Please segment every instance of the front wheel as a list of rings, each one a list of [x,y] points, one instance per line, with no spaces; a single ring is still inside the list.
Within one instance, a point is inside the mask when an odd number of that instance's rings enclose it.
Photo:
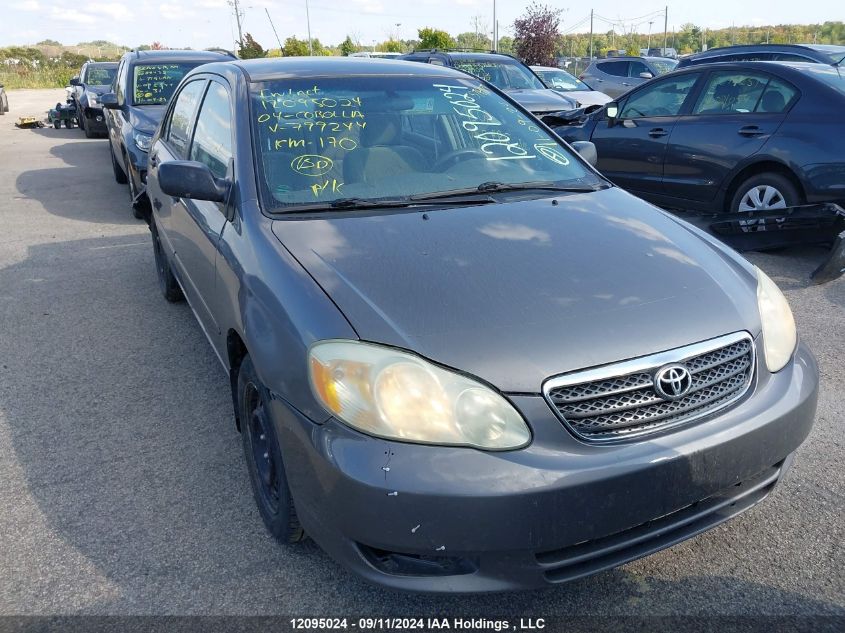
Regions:
[[[57,119],[56,118],[53,122],[53,127],[56,129],[60,129],[61,125],[61,121]]]
[[[127,176],[125,171],[120,166],[117,161],[110,141],[110,153],[112,166],[115,179],[118,184],[127,184]]]
[[[264,524],[273,537],[283,543],[294,543],[304,539],[304,532],[299,522],[288,485],[278,438],[269,411],[269,393],[259,380],[250,357],[246,355],[242,361],[238,372],[237,391],[237,405],[245,457],[255,499]]]
[[[158,282],[162,294],[167,301],[173,303],[181,301],[184,297],[180,287],[173,273],[168,259],[163,249],[159,233],[154,220],[150,226],[154,251],[154,257]]]

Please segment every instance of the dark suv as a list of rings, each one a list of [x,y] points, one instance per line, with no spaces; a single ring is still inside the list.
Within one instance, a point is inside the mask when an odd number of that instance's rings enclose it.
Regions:
[[[82,67],[78,76],[71,78],[70,83],[72,89],[71,96],[77,109],[77,122],[79,126],[85,133],[88,139],[98,134],[105,134],[107,130],[100,97],[110,91],[115,78],[118,66],[118,62],[99,62],[87,61]]]
[[[435,49],[415,51],[397,59],[427,63],[455,68],[481,78],[507,94],[521,105],[537,116],[557,112],[577,109],[576,101],[547,88],[540,78],[526,65],[517,59],[508,55],[499,53],[445,51]]]
[[[147,166],[147,155],[152,137],[163,115],[170,97],[181,80],[190,70],[205,63],[230,60],[232,56],[222,53],[206,51],[174,50],[134,51],[125,54],[121,59],[111,93],[103,95],[100,101],[106,110],[106,123],[110,140],[111,159],[115,178],[121,184],[128,183],[135,218],[142,218],[147,203],[145,193]]]
[[[845,46],[808,44],[804,45],[761,44],[759,45],[741,45],[716,48],[684,58],[678,64],[678,69],[693,65],[716,62],[765,61],[777,61],[819,63],[831,65],[837,65],[845,59]]]

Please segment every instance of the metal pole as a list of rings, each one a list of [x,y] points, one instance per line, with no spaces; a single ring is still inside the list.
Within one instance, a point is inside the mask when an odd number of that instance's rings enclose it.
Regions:
[[[664,31],[663,48],[664,48],[663,52],[664,56],[666,53],[668,33],[668,6],[666,6],[664,13]]]
[[[313,47],[311,35],[309,5],[308,0],[305,0],[307,22],[308,38],[309,55],[313,56]]]
[[[589,56],[591,60],[593,57],[593,14],[594,12],[591,8],[590,21],[590,25],[589,48]]]
[[[237,24],[238,32],[238,40],[239,48],[243,43],[243,38],[241,21],[240,16],[240,10],[238,0],[233,0],[235,15]]]
[[[649,28],[647,44],[647,49],[651,48],[650,43],[651,45],[651,33],[653,21],[649,21]]]
[[[265,8],[265,11],[267,15],[268,19],[270,23],[275,36],[276,36],[280,51],[281,53],[282,45],[280,39],[276,30],[274,24],[267,8]]]
[[[493,0],[493,51],[498,53],[498,40],[499,42],[498,33],[497,8],[497,4],[496,0]]]

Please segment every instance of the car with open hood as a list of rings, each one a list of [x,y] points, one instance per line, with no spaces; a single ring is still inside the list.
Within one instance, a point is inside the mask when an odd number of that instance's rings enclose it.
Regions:
[[[128,185],[133,214],[137,218],[144,217],[147,206],[147,200],[144,192],[147,172],[147,155],[151,139],[161,119],[169,99],[182,77],[195,67],[206,63],[234,58],[228,54],[210,51],[175,50],[128,51],[120,60],[111,91],[99,97],[99,102],[105,110],[107,132],[110,142],[110,152],[112,168],[117,182]]]
[[[147,190],[153,207],[150,225],[159,286],[167,301],[186,299],[229,377],[236,422],[256,503],[269,533],[285,544],[309,536],[340,562],[370,581],[395,588],[434,592],[474,592],[547,587],[637,559],[704,531],[761,502],[780,481],[813,425],[819,369],[797,333],[787,300],[769,277],[707,234],[615,187],[590,166],[591,143],[569,146],[511,97],[469,74],[435,65],[353,58],[286,58],[210,64],[189,72],[179,85],[150,146]]]

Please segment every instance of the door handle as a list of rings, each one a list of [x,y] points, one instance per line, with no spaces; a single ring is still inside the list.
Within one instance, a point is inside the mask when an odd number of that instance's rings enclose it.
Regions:
[[[766,132],[762,130],[756,125],[751,125],[742,127],[738,130],[738,134],[751,137],[766,134]]]
[[[622,82],[622,85],[626,86],[630,86],[631,84],[626,82]]]
[[[652,128],[648,133],[651,137],[655,138],[665,136],[669,133],[665,129],[661,128]]]

